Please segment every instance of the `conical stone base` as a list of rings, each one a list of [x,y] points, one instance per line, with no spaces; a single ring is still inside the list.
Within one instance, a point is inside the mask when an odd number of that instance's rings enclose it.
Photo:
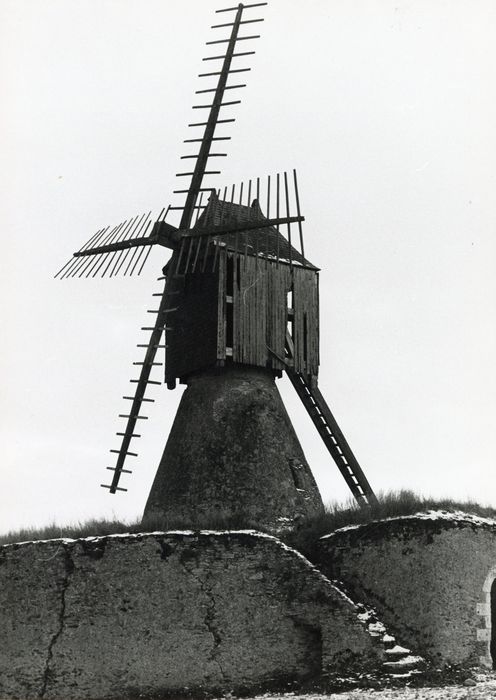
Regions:
[[[163,517],[172,524],[179,521],[188,526],[195,526],[210,519],[239,517],[243,522],[276,528],[322,511],[323,505],[318,489],[270,371],[237,365],[192,375],[180,403],[145,509],[144,518]]]

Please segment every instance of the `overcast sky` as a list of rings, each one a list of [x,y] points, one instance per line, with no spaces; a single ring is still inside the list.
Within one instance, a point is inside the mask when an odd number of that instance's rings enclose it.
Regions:
[[[298,170],[307,257],[321,268],[321,363],[320,386],[375,490],[410,488],[427,495],[472,498],[495,505],[496,414],[496,221],[494,164],[496,157],[496,3],[488,0],[272,0],[267,7],[250,11],[266,20],[257,26],[256,54],[243,64],[251,67],[240,105],[230,108],[237,121],[223,132],[232,136],[216,186],[293,168]],[[54,271],[99,228],[170,203],[191,116],[204,56],[214,54],[203,42],[224,36],[209,26],[227,18],[213,12],[224,5],[204,0],[0,0],[1,208],[2,263],[1,288],[2,347],[0,529],[98,517],[135,518],[141,514],[182,392],[156,387],[131,474],[125,477],[128,493],[111,496],[98,485],[106,480],[125,402],[140,335],[167,251],[155,250],[141,278],[53,280]],[[325,501],[348,498],[347,488],[286,380],[278,383]]]

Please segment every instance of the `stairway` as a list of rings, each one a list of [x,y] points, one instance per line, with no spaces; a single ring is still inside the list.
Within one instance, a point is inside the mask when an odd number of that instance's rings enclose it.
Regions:
[[[361,604],[358,604],[358,609],[362,611],[357,616],[367,627],[368,632],[372,637],[376,637],[383,649],[384,655],[384,660],[379,670],[381,676],[391,679],[404,679],[422,674],[427,669],[427,663],[423,657],[412,654],[410,650],[398,644],[394,636],[388,633],[383,623],[378,620],[374,610],[367,608]],[[333,582],[335,586],[337,582]]]
[[[370,506],[378,502],[358,462],[337,423],[316,383],[310,385],[302,374],[298,373],[287,367],[286,371],[289,378],[330,453],[354,496],[361,505]]]
[[[382,666],[385,674],[391,677],[398,678],[403,678],[421,674],[426,668],[426,661],[420,655],[412,655],[410,650],[397,644],[395,638],[391,635],[385,634],[382,640],[384,648],[386,659]]]

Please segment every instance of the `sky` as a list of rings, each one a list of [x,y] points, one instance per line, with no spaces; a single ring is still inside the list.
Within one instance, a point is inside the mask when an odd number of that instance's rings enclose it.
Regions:
[[[495,506],[496,402],[496,209],[494,199],[496,148],[496,4],[486,0],[271,0],[267,7],[250,10],[265,21],[251,26],[262,36],[254,44],[241,105],[229,108],[236,121],[224,133],[231,136],[219,176],[208,181],[217,186],[297,168],[307,257],[321,268],[321,367],[319,385],[375,491],[406,488],[437,497],[470,498]],[[167,251],[154,250],[140,278],[53,280],[54,272],[99,228],[171,203],[191,116],[204,56],[214,55],[204,42],[223,37],[209,26],[228,19],[213,10],[231,5],[199,0],[0,0],[0,162],[2,263],[0,309],[2,328],[0,531],[55,522],[62,524],[95,517],[140,518],[183,390],[154,387],[154,399],[124,492],[113,496],[99,486],[108,479],[122,414],[141,334]],[[348,499],[348,489],[287,380],[277,382],[325,501]]]

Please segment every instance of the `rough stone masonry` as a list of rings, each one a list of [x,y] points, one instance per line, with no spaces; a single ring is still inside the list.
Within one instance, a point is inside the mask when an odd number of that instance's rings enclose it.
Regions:
[[[359,619],[356,606],[303,557],[271,536],[245,531],[218,533],[161,533],[39,542],[0,547],[0,696],[4,698],[61,698],[65,700],[156,697],[181,691],[224,691],[283,685],[288,681],[318,676],[322,671],[338,672],[355,664],[362,669],[377,668],[382,652]]]
[[[492,668],[491,639],[496,639],[491,620],[491,591],[496,581],[496,521],[463,514],[433,512],[428,514],[395,518],[354,527],[343,528],[322,539],[320,549],[320,568],[329,578],[339,580],[353,598],[375,608],[388,629],[401,637],[402,642],[437,664],[483,665]]]
[[[235,365],[217,370],[207,370],[190,376],[173,424],[170,435],[145,508],[144,519],[159,517],[195,526],[195,519],[241,517],[243,524],[255,523],[277,530],[281,523],[318,514],[324,510],[320,494],[278,390],[272,371]]]

